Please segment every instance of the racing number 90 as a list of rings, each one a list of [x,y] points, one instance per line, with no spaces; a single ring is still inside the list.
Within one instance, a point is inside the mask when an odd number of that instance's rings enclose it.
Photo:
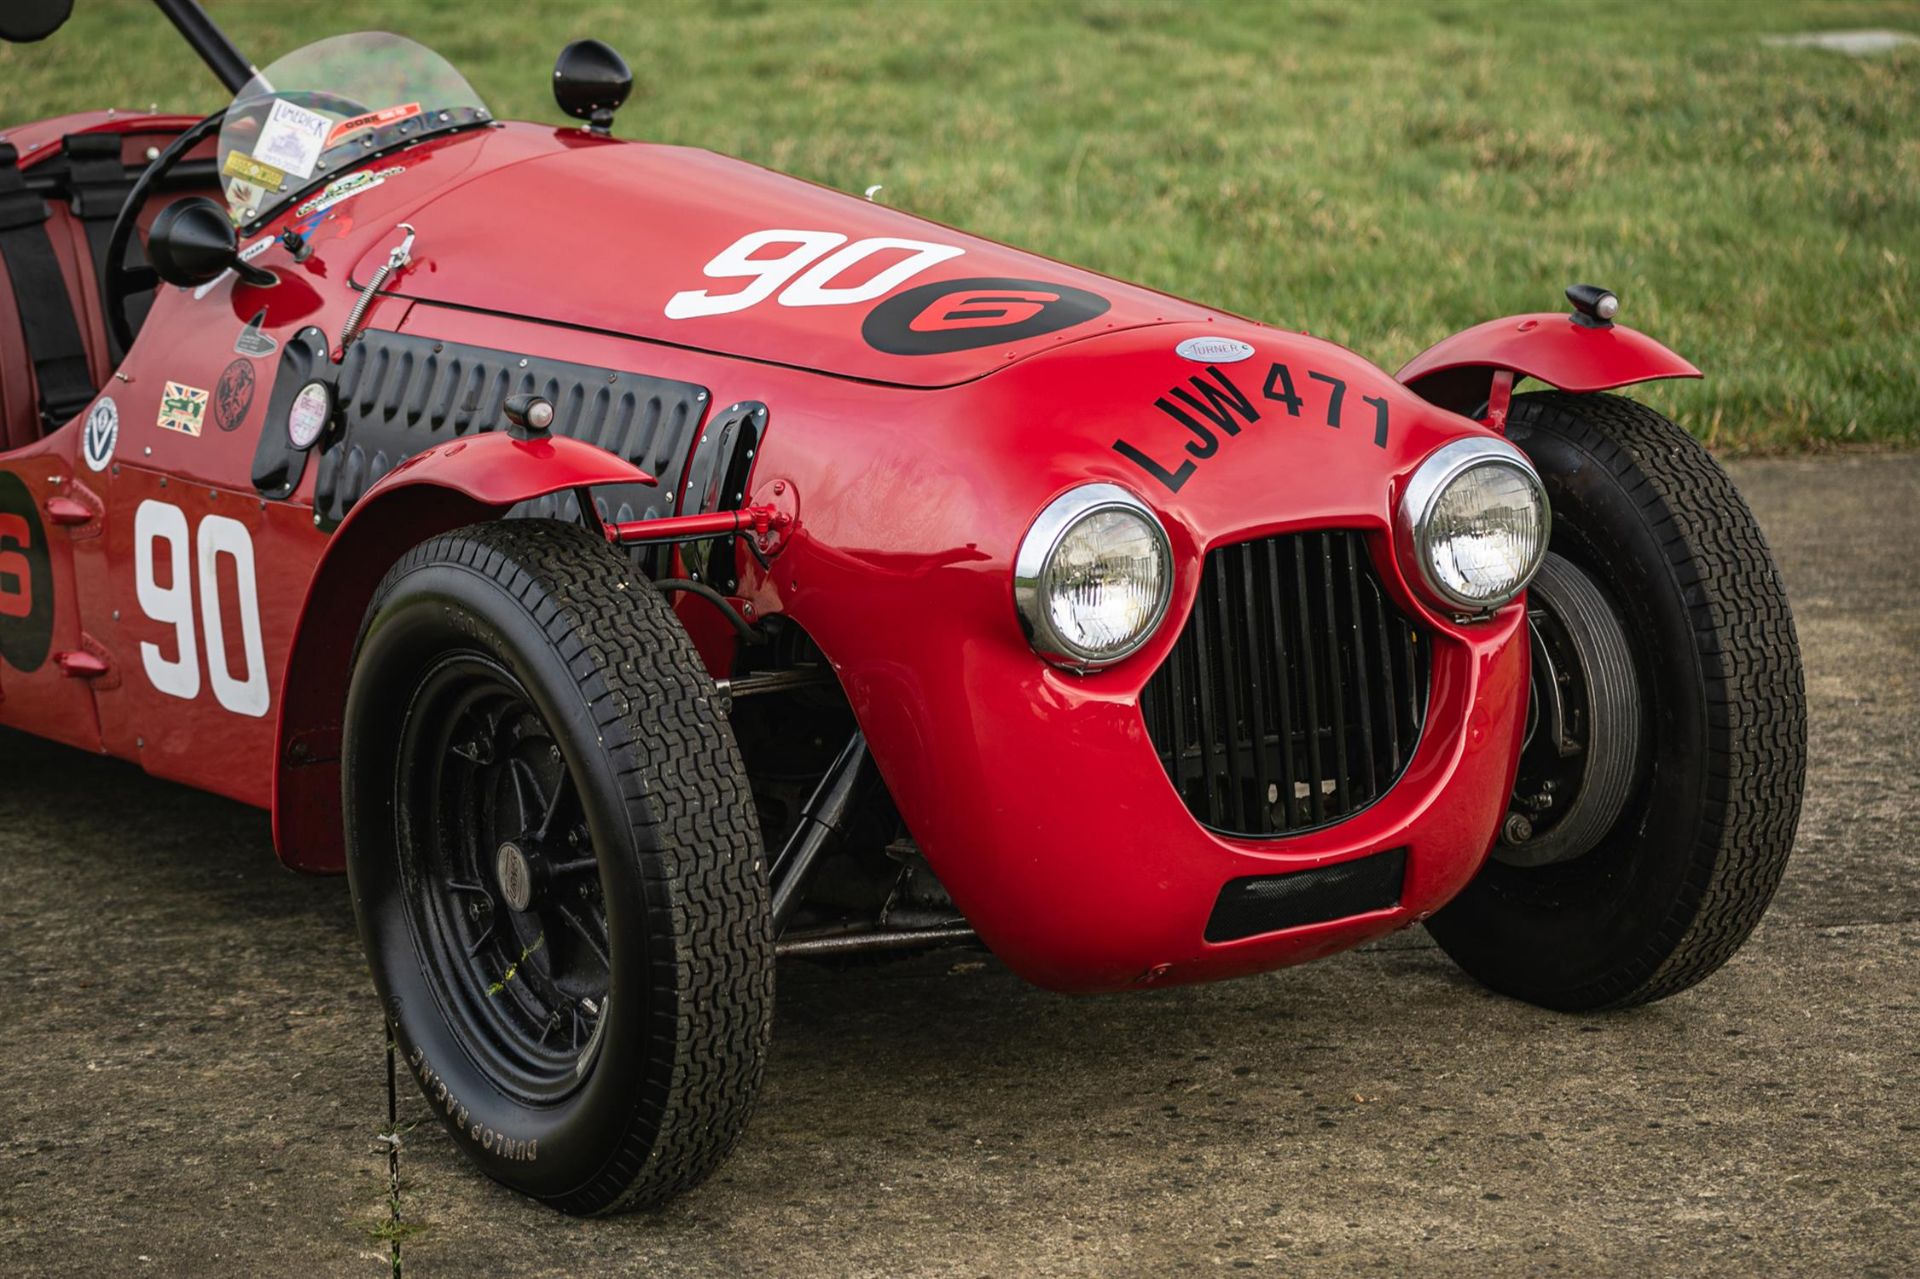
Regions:
[[[706,277],[718,279],[743,278],[752,281],[740,290],[716,296],[703,289],[678,292],[665,305],[666,318],[682,319],[736,312],[754,306],[779,292],[778,305],[793,307],[848,305],[879,297],[924,270],[962,254],[962,248],[899,238],[877,237],[846,243],[847,237],[837,232],[773,229],[747,234],[719,253],[702,268]],[[833,280],[873,255],[892,251],[906,254],[858,283],[834,286]],[[752,255],[777,245],[792,245],[788,253],[759,260]]]
[[[137,508],[135,523],[136,598],[149,619],[174,627],[176,656],[168,658],[157,644],[141,641],[142,664],[152,685],[162,693],[190,701],[200,692],[199,646],[195,626],[194,569],[197,565],[199,618],[205,638],[207,676],[216,700],[227,711],[256,718],[264,715],[270,705],[251,534],[238,520],[210,514],[201,520],[190,563],[188,521],[179,507],[148,499]],[[233,560],[237,581],[240,625],[245,672],[237,678],[230,669],[217,575],[218,558],[223,555]],[[163,543],[170,568],[169,585],[160,586],[154,569]]]

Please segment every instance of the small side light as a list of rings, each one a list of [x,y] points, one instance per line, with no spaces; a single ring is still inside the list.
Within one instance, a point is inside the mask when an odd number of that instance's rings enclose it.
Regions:
[[[1574,307],[1573,320],[1586,327],[1597,328],[1609,327],[1621,306],[1617,295],[1601,286],[1590,284],[1575,284],[1566,288],[1566,296]]]

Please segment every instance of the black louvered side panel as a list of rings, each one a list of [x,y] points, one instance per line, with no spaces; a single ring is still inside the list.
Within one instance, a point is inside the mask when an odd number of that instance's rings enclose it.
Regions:
[[[604,518],[626,521],[673,514],[694,434],[707,406],[707,391],[697,385],[641,374],[375,330],[351,345],[336,374],[339,426],[320,447],[314,494],[316,515],[325,526],[335,525],[372,485],[409,456],[452,439],[505,428],[504,401],[512,394],[531,393],[547,398],[556,408],[551,432],[596,445],[651,473],[660,484],[601,486],[595,493]],[[577,517],[575,495],[564,492],[515,509],[514,515]]]
[[[1281,536],[1219,547],[1208,555],[1193,612],[1170,656],[1144,689],[1142,708],[1150,738],[1190,811],[1204,824],[1225,833],[1255,836],[1292,834],[1341,821],[1380,798],[1397,780],[1412,756],[1426,715],[1429,669],[1425,637],[1388,599],[1368,555],[1364,533],[1339,530]]]

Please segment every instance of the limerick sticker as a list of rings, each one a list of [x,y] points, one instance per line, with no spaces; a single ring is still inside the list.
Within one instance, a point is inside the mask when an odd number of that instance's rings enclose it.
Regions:
[[[85,421],[82,443],[82,453],[87,466],[95,472],[103,471],[110,463],[117,440],[119,425],[119,415],[116,403],[110,396],[103,396],[94,404]]]
[[[386,108],[351,118],[335,125],[326,139],[326,147],[331,147],[358,131],[388,125],[418,116],[422,113],[421,104],[415,102]]]
[[[262,188],[277,188],[284,182],[286,175],[283,171],[270,165],[259,162],[243,152],[236,150],[229,153],[222,167],[223,173],[228,176],[243,179]]]
[[[1253,356],[1256,349],[1248,343],[1236,340],[1210,337],[1194,337],[1181,342],[1175,347],[1176,354],[1190,361],[1205,364],[1224,364],[1241,362]]]
[[[388,178],[405,172],[405,166],[392,166],[376,172],[362,171],[344,176],[328,184],[319,194],[297,206],[293,213],[296,218],[326,210],[352,197],[381,184]]]
[[[327,116],[298,106],[284,99],[275,99],[253,151],[252,160],[303,180],[311,177],[325,144],[332,123]]]
[[[254,369],[248,359],[241,358],[233,361],[226,367],[215,388],[212,404],[215,425],[224,432],[235,431],[242,425],[253,402],[256,380]]]
[[[209,401],[209,393],[205,390],[169,381],[165,383],[157,424],[162,429],[177,432],[196,438],[200,436],[202,423]]]
[[[254,315],[243,328],[236,339],[233,350],[238,354],[252,358],[261,358],[271,355],[278,347],[277,340],[263,332],[263,328],[266,312],[264,307]]]

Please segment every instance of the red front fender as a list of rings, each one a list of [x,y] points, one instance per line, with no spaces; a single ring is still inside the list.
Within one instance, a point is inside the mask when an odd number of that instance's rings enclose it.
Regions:
[[[516,504],[570,489],[605,484],[655,484],[654,478],[608,451],[565,437],[522,441],[504,433],[487,433],[432,448],[398,465],[366,493],[334,532],[311,582],[297,624],[281,690],[273,801],[274,842],[282,863],[305,872],[337,872],[343,869],[339,768],[340,722],[358,629],[368,603],[382,578],[404,552],[430,536],[497,517]]]
[[[1649,380],[1702,377],[1695,366],[1652,338],[1619,324],[1588,326],[1567,313],[1535,313],[1486,322],[1448,337],[1415,357],[1396,374],[1397,379],[1429,401],[1470,416],[1486,401],[1493,371],[1506,368],[1520,377],[1531,377],[1567,392],[1591,393]]]

